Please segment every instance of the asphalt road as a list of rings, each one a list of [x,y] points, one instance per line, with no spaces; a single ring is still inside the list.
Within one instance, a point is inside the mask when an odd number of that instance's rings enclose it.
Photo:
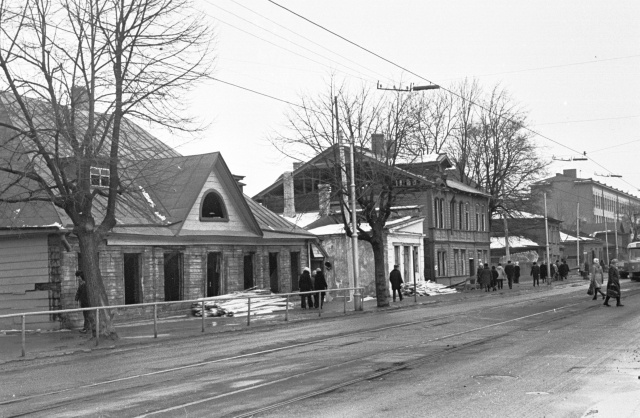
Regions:
[[[640,416],[640,283],[623,282],[624,308],[604,307],[601,300],[591,301],[584,284],[558,286],[551,292],[509,295],[507,291],[456,303],[446,303],[314,321],[240,333],[215,335],[184,341],[171,341],[153,345],[0,365],[0,415],[5,416],[67,417],[86,416],[200,417],[204,416],[327,417],[413,416],[418,417],[625,417]]]

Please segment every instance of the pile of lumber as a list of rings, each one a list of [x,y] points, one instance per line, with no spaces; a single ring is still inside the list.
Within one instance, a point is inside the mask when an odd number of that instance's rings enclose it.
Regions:
[[[457,293],[455,289],[451,289],[443,284],[436,283],[431,281],[424,282],[418,282],[414,288],[413,283],[404,283],[402,291],[403,291],[403,295],[412,296],[416,293],[420,296],[433,296],[442,294],[446,294]]]
[[[240,316],[246,316],[249,310],[248,303],[248,297],[251,296],[251,315],[258,315],[271,313],[287,309],[287,302],[285,297],[278,297],[267,290],[253,288],[243,291],[225,295],[207,298],[203,298],[204,304],[204,313],[205,317]],[[194,302],[191,307],[192,316],[202,317],[202,302]],[[289,301],[289,308],[293,308],[294,304]]]

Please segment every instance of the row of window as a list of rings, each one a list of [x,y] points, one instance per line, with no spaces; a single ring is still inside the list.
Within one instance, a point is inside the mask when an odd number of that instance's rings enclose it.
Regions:
[[[605,211],[613,212],[624,213],[628,210],[628,206],[626,202],[621,202],[617,199],[610,198],[594,190],[593,194],[594,200],[594,204],[596,209],[603,209],[603,207]]]
[[[477,204],[475,206],[475,223],[471,225],[470,202],[461,202],[451,201],[449,204],[449,215],[450,219],[449,226],[451,229],[466,230],[487,231],[487,214],[485,206]],[[445,198],[434,198],[434,227],[439,228],[445,228]]]
[[[439,250],[436,253],[436,277],[455,276],[460,276],[470,274],[469,269],[470,261],[474,255],[473,250],[468,251],[465,249],[453,249],[453,260],[449,260],[447,251]],[[475,269],[485,259],[487,263],[489,259],[489,254],[488,250],[478,250],[475,254],[477,258],[474,264]]]

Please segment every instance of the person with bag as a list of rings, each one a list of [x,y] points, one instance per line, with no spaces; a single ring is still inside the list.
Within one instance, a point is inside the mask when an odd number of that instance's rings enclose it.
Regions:
[[[617,266],[617,259],[612,259],[610,262],[608,273],[607,292],[604,304],[603,305],[608,307],[610,306],[608,303],[610,298],[616,298],[617,302],[617,307],[622,307],[621,300],[621,291],[619,279],[620,279],[619,272]]]
[[[591,278],[590,287],[588,294],[593,296],[593,300],[597,300],[598,293],[602,294],[602,299],[605,299],[605,294],[601,290],[602,285],[604,276],[602,268],[599,264],[599,261],[596,257],[593,262]]]

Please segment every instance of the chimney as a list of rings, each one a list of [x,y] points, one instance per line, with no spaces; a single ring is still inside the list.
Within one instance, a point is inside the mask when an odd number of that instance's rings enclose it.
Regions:
[[[89,109],[89,98],[88,93],[86,87],[80,86],[71,86],[71,95],[72,103],[75,109],[79,110],[88,111]]]
[[[576,178],[577,178],[577,170],[575,169],[567,169],[563,170],[563,175],[567,177]]]
[[[237,175],[232,175],[237,184],[239,188],[242,193],[244,192],[243,189],[246,184],[241,181],[245,178],[245,176]]]
[[[331,186],[328,184],[318,184],[319,195],[318,193],[319,201],[319,217],[329,216],[330,212],[330,206]]]
[[[371,137],[372,150],[374,154],[375,155],[379,157],[383,157],[385,143],[383,134],[372,134]]]
[[[285,172],[283,175],[284,202],[284,209],[283,213],[285,217],[295,217],[296,213],[295,212],[294,184],[292,172]]]

